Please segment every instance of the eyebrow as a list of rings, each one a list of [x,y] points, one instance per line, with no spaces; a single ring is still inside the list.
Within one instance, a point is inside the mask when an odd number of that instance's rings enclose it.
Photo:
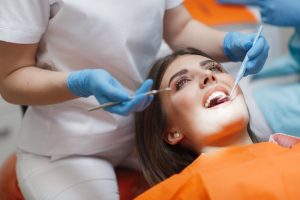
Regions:
[[[200,66],[204,66],[209,63],[218,63],[216,61],[209,59],[210,60],[205,60],[200,62]]]
[[[172,76],[169,81],[168,86],[169,87],[171,82],[172,82],[173,79],[184,74],[188,73],[188,70],[187,69],[183,69],[181,70]]]
[[[168,86],[169,87],[171,82],[172,82],[173,79],[184,74],[188,73],[188,70],[187,69],[183,69],[181,70],[172,76],[169,81]],[[209,63],[216,62],[216,61],[209,59],[207,60],[205,60],[200,62],[200,66],[202,67],[208,64]]]

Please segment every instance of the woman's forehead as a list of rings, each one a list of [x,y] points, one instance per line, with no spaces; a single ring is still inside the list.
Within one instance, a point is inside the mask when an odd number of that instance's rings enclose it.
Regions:
[[[176,73],[180,71],[181,70],[185,69],[189,70],[199,68],[200,70],[200,64],[208,60],[212,60],[211,59],[200,55],[183,55],[178,57],[168,66],[168,67],[163,77],[161,85],[162,87],[166,87],[168,84],[169,79]]]
[[[176,58],[171,64],[169,68],[171,67],[172,69],[171,65],[179,67],[177,66],[183,66],[187,64],[191,64],[195,63],[196,64],[202,62],[200,61],[208,60],[212,60],[208,58],[200,55],[192,55],[188,54],[190,55],[182,55]]]

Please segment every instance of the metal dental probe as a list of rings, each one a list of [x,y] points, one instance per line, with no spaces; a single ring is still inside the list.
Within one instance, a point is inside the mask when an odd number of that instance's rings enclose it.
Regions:
[[[228,100],[230,100],[239,82],[243,77],[246,69],[246,63],[248,62],[249,58],[247,54],[246,55],[244,59],[238,72],[237,76],[235,80],[234,85],[232,89],[228,98]],[[261,24],[256,35],[253,43],[252,46],[254,46],[262,32],[263,28],[263,24],[262,26]]]
[[[123,102],[108,102],[103,104],[102,104],[98,106],[91,108],[88,109],[88,112],[101,109],[111,106],[113,106],[121,103]],[[147,95],[145,96],[153,95],[157,94],[161,92],[171,91],[173,89],[169,88],[163,88],[165,89],[157,90],[152,90],[143,94]],[[129,98],[131,99],[136,98],[134,97],[136,96],[132,96],[132,97]]]

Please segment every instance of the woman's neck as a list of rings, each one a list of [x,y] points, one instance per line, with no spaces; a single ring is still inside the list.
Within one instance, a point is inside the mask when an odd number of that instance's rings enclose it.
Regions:
[[[230,146],[234,146],[241,145],[251,144],[253,143],[249,135],[247,128],[241,132],[238,135],[237,133],[237,137],[231,138],[221,143],[220,145],[216,146],[206,146],[201,149],[201,153],[206,153],[220,150],[226,148]]]

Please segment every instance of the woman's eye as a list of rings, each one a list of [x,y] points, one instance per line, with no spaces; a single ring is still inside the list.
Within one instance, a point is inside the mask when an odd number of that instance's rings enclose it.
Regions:
[[[191,79],[187,78],[181,78],[175,82],[175,86],[176,90],[177,91],[183,88]]]
[[[211,65],[207,66],[207,68],[205,69],[211,70],[213,72],[223,72],[223,71],[220,65],[216,63],[212,63]]]

